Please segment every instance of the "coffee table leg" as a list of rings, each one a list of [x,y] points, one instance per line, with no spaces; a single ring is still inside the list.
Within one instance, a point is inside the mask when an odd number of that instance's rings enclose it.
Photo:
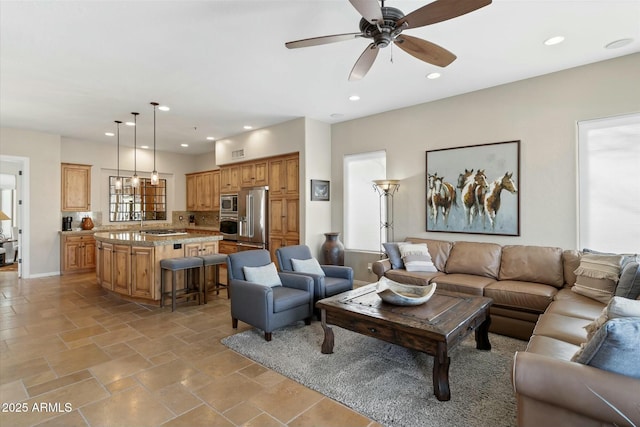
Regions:
[[[438,346],[437,353],[434,357],[433,372],[433,381],[434,393],[439,401],[446,401],[450,400],[450,396],[449,379],[448,380],[450,359],[447,354],[446,343],[439,343]]]
[[[324,340],[321,347],[321,352],[324,354],[332,354],[334,345],[334,335],[332,330],[326,323],[326,312],[323,308],[321,311],[321,325],[324,332]]]
[[[480,350],[491,350],[491,346],[488,335],[489,327],[491,323],[491,319],[488,314],[486,320],[475,330],[476,348]]]

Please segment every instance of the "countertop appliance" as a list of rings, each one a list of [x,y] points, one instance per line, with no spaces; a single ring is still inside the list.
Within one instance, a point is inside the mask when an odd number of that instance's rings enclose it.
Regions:
[[[62,218],[62,231],[71,231],[72,229],[72,217],[70,216],[65,216],[63,217]]]
[[[268,240],[268,186],[243,189],[238,194],[238,251],[258,249],[266,249]]]
[[[220,214],[228,216],[233,215],[238,215],[238,194],[224,194],[220,196]]]

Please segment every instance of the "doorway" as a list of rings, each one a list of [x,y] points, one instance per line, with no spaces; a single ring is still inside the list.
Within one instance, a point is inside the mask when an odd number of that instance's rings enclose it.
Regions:
[[[29,277],[29,264],[28,201],[28,180],[29,158],[23,157],[0,155],[0,211],[4,212],[9,219],[5,219],[1,224],[5,250],[5,263],[17,263],[16,271],[19,278]]]

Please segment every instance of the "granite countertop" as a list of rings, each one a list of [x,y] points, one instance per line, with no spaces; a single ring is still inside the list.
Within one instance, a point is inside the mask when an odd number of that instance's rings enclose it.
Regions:
[[[179,243],[193,243],[217,241],[224,239],[219,232],[212,232],[211,234],[191,233],[179,235],[173,235],[163,236],[141,233],[137,231],[98,231],[93,235],[96,240],[107,243],[122,244],[129,244],[139,246],[161,246]]]
[[[107,227],[96,227],[91,230],[76,229],[69,231],[59,231],[58,234],[67,236],[78,235],[93,234],[101,232],[117,233],[128,232],[138,232],[139,228],[138,226],[134,227],[119,228]],[[174,226],[170,224],[156,226],[150,225],[146,227],[143,227],[143,230],[148,229],[150,230],[167,229],[186,230],[187,232],[191,230],[198,232],[198,231],[203,232],[202,231],[215,233],[219,233],[219,228],[212,226],[190,226],[186,227]]]

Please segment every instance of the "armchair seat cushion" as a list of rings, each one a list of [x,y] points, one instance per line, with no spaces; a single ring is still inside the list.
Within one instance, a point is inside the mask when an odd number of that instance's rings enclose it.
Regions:
[[[324,282],[325,280],[325,288],[326,296],[332,296],[352,289],[352,284],[350,280],[341,278],[331,277],[325,277]]]
[[[281,312],[300,306],[309,305],[311,294],[301,290],[284,286],[273,287],[273,296],[274,312],[277,313]]]

